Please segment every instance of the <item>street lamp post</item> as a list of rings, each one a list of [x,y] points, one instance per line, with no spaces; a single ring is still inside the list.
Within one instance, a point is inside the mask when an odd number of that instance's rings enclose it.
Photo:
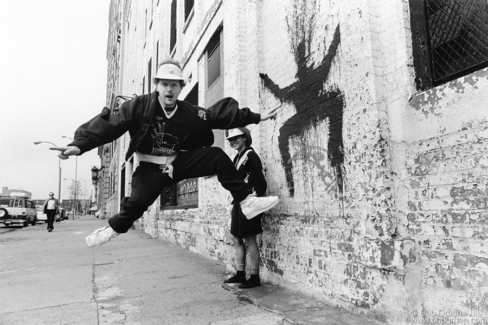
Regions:
[[[101,211],[100,210],[101,208],[101,204],[99,204],[98,195],[100,194],[97,194],[98,183],[99,179],[103,176],[100,175],[99,177],[99,172],[103,170],[105,167],[106,166],[102,166],[99,170],[96,166],[94,166],[91,168],[92,178],[91,177],[93,186],[94,184],[95,194],[95,201],[97,206],[97,210]]]
[[[84,187],[83,202],[83,208],[86,215],[86,180],[85,180],[82,178],[79,179],[82,180],[84,183]]]
[[[59,202],[61,202],[61,178],[62,170],[60,164],[60,160],[61,160],[58,156],[58,190]],[[48,141],[37,141],[33,143],[36,145],[38,145],[42,143],[46,143],[51,144],[55,147],[57,147],[58,146],[53,143]]]
[[[75,156],[75,185],[77,181],[77,156]],[[76,204],[77,198],[77,186],[75,186],[75,190],[74,195],[75,204]],[[73,141],[73,139],[71,137],[67,136],[62,136],[63,138],[67,138]],[[73,221],[75,218],[75,211],[73,211]]]

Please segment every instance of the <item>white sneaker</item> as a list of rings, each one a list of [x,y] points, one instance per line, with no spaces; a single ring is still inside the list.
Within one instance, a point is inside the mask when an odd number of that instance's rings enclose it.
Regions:
[[[106,226],[96,230],[91,234],[85,238],[86,244],[90,247],[99,246],[103,244],[108,242],[111,239],[115,237],[119,234],[114,231],[110,226]]]
[[[251,219],[260,214],[272,208],[279,202],[279,198],[277,196],[263,197],[256,197],[250,195],[244,200],[240,203],[242,212],[246,217],[247,219]]]

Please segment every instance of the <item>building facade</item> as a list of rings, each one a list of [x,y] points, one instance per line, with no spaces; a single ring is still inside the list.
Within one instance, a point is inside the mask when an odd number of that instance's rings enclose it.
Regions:
[[[378,0],[347,1],[263,0],[236,1],[224,0],[112,0],[107,54],[108,66],[107,103],[116,115],[121,99],[154,91],[152,79],[161,60],[170,57],[180,60],[187,83],[179,97],[205,107],[228,95],[258,113],[279,106],[277,120],[250,126],[255,149],[261,157],[268,182],[268,194],[280,196],[280,203],[263,217],[264,232],[261,237],[261,277],[269,282],[299,290],[332,304],[394,324],[428,321],[431,316],[471,319],[488,314],[488,244],[484,229],[488,227],[488,54],[486,1]],[[137,223],[153,236],[172,241],[194,252],[233,265],[234,249],[228,231],[228,195],[214,176],[185,181],[165,191]],[[99,150],[105,170],[99,193],[105,213],[117,213],[121,198],[130,196],[131,175],[139,163],[135,157],[123,160],[130,140],[127,135]],[[225,131],[216,130],[216,145],[233,155],[224,140]]]

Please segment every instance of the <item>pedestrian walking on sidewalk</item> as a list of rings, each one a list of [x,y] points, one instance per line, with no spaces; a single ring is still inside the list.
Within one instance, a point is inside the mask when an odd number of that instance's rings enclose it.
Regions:
[[[99,115],[77,128],[73,141],[67,147],[53,148],[62,152],[58,155],[63,160],[73,155],[78,155],[115,140],[128,131],[131,137],[126,156],[126,161],[134,154],[140,163],[132,176],[132,196],[122,199],[120,212],[109,219],[109,225],[97,230],[86,238],[87,245],[91,247],[104,244],[119,234],[127,232],[157,198],[164,188],[185,179],[205,176],[216,175],[222,186],[232,194],[235,202],[240,204],[243,213],[248,217],[252,217],[270,209],[278,203],[278,197],[252,197],[250,188],[222,149],[210,146],[214,143],[213,129],[232,129],[267,120],[276,116],[276,109],[262,114],[254,113],[248,108],[239,108],[237,101],[232,98],[224,98],[205,109],[177,99],[185,84],[181,67],[177,61],[169,59],[160,64],[153,82],[157,89],[150,94],[135,97],[121,105],[120,111],[115,114],[105,107]]]
[[[54,194],[55,193],[51,192],[49,194],[49,198],[44,202],[43,211],[46,214],[47,218],[47,228],[48,232],[52,232],[53,228],[55,217],[59,212],[59,204],[58,199],[54,198]]]
[[[230,232],[234,242],[236,253],[236,274],[230,278],[224,281],[224,283],[240,283],[239,288],[251,288],[260,286],[259,267],[259,250],[256,239],[257,235],[263,232],[261,224],[261,214],[251,218],[244,215],[239,204],[233,204],[231,215],[231,223]],[[264,197],[267,187],[267,183],[262,170],[262,164],[260,158],[251,146],[252,142],[252,138],[249,130],[243,126],[230,131],[227,139],[233,149],[237,151],[237,154],[234,158],[233,162],[236,168],[245,180],[253,192],[258,197]],[[249,259],[251,274],[249,279],[246,279],[246,252],[249,252]]]

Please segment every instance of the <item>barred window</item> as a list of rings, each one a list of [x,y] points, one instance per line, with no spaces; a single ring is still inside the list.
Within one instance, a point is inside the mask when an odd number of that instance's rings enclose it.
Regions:
[[[414,64],[416,72],[416,85],[419,90],[428,89],[463,76],[488,66],[488,2],[484,0],[410,0],[412,36],[413,44]]]

